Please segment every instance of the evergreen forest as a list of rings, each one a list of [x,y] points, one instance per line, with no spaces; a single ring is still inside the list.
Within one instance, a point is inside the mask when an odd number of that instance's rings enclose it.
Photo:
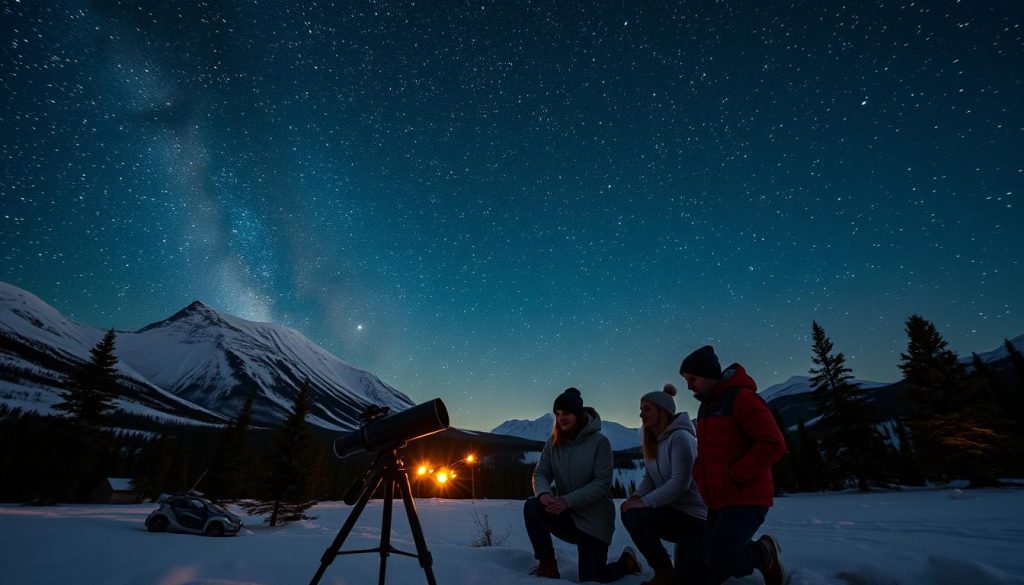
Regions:
[[[340,460],[331,453],[335,435],[305,421],[311,405],[307,387],[296,396],[289,416],[275,428],[253,425],[251,398],[227,425],[176,424],[114,410],[117,382],[116,336],[111,330],[91,351],[90,359],[67,377],[55,415],[43,415],[0,406],[0,501],[43,505],[96,500],[96,487],[111,477],[132,479],[137,502],[152,501],[161,494],[194,490],[221,501],[236,502],[271,525],[300,520],[317,500],[340,500],[353,483],[360,485],[374,455],[362,452]],[[814,418],[787,422],[775,411],[789,449],[773,468],[777,493],[857,489],[863,491],[966,480],[969,488],[1006,485],[1008,478],[1023,478],[1024,424],[1021,419],[1024,390],[1024,356],[1007,340],[1008,361],[997,369],[975,356],[966,361],[952,351],[933,323],[916,314],[906,320],[907,347],[898,357],[902,379],[897,385],[901,399],[896,408],[883,409],[857,384],[844,356],[818,322],[812,323],[811,376]],[[539,450],[539,442],[449,430],[410,443],[401,451],[416,497],[493,498],[521,499],[531,495],[532,463],[523,462],[522,453]],[[450,466],[464,477],[447,485],[424,477],[426,467]],[[616,467],[636,467],[638,453],[618,452]],[[636,486],[615,484],[614,497],[624,497]]]

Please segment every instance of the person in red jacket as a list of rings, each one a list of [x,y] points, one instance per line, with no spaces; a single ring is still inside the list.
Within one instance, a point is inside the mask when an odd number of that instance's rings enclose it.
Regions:
[[[708,345],[698,349],[681,361],[680,374],[700,402],[696,425],[698,452],[694,467],[694,477],[708,510],[703,559],[707,573],[705,583],[718,585],[729,578],[750,575],[756,568],[762,573],[766,585],[783,585],[784,572],[780,559],[780,547],[774,537],[764,534],[756,541],[751,540],[764,521],[773,501],[774,490],[771,467],[786,451],[785,441],[767,405],[756,393],[756,384],[739,364],[732,364],[723,372],[713,348]]]

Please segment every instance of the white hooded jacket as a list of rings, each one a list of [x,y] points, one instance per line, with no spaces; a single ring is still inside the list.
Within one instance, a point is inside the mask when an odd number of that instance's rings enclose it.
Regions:
[[[695,429],[686,411],[676,415],[664,432],[658,438],[658,450],[656,459],[645,459],[645,473],[643,479],[633,495],[640,497],[646,507],[655,508],[669,505],[697,518],[706,519],[707,510],[693,477],[693,466],[697,453],[697,442]]]

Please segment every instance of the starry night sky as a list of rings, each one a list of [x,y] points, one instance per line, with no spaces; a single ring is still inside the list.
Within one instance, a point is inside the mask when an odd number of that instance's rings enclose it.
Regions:
[[[0,280],[27,289],[72,318],[97,327],[133,330],[166,317],[197,299],[240,318],[288,324],[347,362],[373,372],[418,402],[442,396],[456,426],[486,430],[509,418],[537,418],[565,386],[576,385],[605,418],[638,427],[637,397],[672,380],[681,387],[680,409],[696,410],[676,372],[682,356],[705,342],[714,344],[724,362],[740,361],[763,388],[808,371],[812,319],[822,324],[858,378],[894,382],[910,313],[930,318],[958,352],[987,351],[1024,332],[1024,204],[1024,6],[1019,1],[967,2],[731,2],[294,2],[47,2],[3,0],[0,16],[0,202]]]

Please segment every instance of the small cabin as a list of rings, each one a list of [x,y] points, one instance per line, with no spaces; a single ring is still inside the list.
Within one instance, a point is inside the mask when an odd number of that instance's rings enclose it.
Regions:
[[[133,504],[139,502],[139,492],[134,485],[134,481],[130,478],[108,478],[101,480],[93,490],[91,494],[91,500],[96,503],[106,503]]]

